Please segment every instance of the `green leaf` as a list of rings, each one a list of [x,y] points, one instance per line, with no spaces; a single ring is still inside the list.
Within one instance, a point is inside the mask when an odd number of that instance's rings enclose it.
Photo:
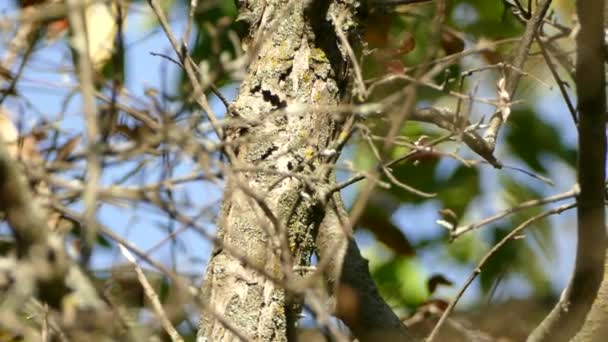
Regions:
[[[447,251],[449,256],[459,263],[464,264],[476,263],[486,249],[487,249],[487,245],[481,240],[479,238],[477,234],[466,234],[447,245]]]
[[[419,264],[415,259],[404,257],[397,257],[381,265],[372,271],[374,277],[384,298],[386,298],[395,305],[411,308],[415,308],[425,301],[429,295],[426,283],[426,277],[423,273]]]
[[[502,3],[498,1],[476,0],[464,0],[451,2],[449,9],[450,19],[449,23],[462,30],[479,38],[483,37],[490,38],[504,38],[517,36],[523,32],[523,26]],[[458,15],[466,15],[467,19],[464,25],[460,24]]]

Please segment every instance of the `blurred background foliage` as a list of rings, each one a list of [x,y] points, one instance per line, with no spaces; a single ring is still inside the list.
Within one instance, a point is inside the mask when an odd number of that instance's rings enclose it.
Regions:
[[[573,184],[576,155],[574,127],[548,70],[536,47],[524,70],[552,86],[527,77],[522,80],[517,92],[518,103],[499,139],[496,156],[506,164],[551,179],[553,185],[512,168],[497,170],[484,163],[463,163],[460,159],[474,160],[479,158],[457,141],[442,144],[440,150],[444,152],[423,154],[392,167],[393,174],[400,180],[418,189],[438,195],[427,200],[395,186],[389,188],[375,187],[357,225],[357,238],[363,246],[379,287],[391,305],[403,315],[411,314],[424,304],[434,300],[445,301],[452,297],[482,256],[509,231],[528,218],[545,210],[540,206],[523,211],[451,241],[447,230],[435,222],[443,219],[460,225],[471,223],[527,200],[540,198],[569,189]],[[481,47],[479,53],[469,54],[439,70],[432,81],[442,87],[441,91],[418,86],[415,100],[418,107],[439,106],[456,107],[457,101],[446,93],[451,90],[484,97],[496,97],[496,83],[502,76],[500,68],[479,71],[466,78],[461,90],[460,79],[469,70],[510,60],[524,27],[503,0],[454,0],[448,2],[444,22],[437,31],[433,26],[436,13],[434,3],[373,9],[363,21],[364,32],[359,50],[365,78],[371,80],[393,74],[407,73],[411,75],[434,59]],[[492,258],[462,302],[462,309],[472,312],[484,307],[490,310],[492,303],[524,299],[540,303],[540,311],[548,309],[546,299],[554,298],[569,275],[572,256],[571,233],[567,228],[572,217],[566,215],[535,223],[523,239],[511,241]],[[233,0],[199,0],[189,47],[193,58],[209,77],[207,83],[227,90],[237,85],[243,74],[237,59],[243,54],[240,39],[246,31],[245,24],[237,20],[237,9]],[[406,122],[399,132],[404,144],[392,147],[386,155],[392,158],[403,155],[422,135],[429,141],[447,133],[429,124]],[[372,170],[377,165],[377,158],[363,139],[354,138],[341,161],[351,161],[356,170]],[[187,116],[195,107],[187,77],[180,75],[165,101],[183,106],[175,117]],[[390,117],[397,114],[401,108],[390,108],[383,118],[370,118],[366,123],[374,137],[385,137],[391,125]],[[551,11],[554,19],[566,24],[570,23],[573,9],[570,1],[555,1]],[[190,0],[164,0],[163,5],[173,18],[186,18]],[[465,107],[472,122],[488,119],[494,111],[492,106],[476,103]],[[404,82],[394,81],[375,89],[368,101],[375,101],[404,87]],[[343,191],[347,203],[355,203],[363,186],[358,184]],[[163,299],[171,298],[170,284],[160,275],[155,275]],[[147,30],[154,31],[161,29],[151,14]],[[125,276],[123,287],[136,286],[132,276]],[[133,1],[134,9],[146,6],[146,0]],[[98,273],[101,280],[113,275],[107,271]],[[107,63],[124,62],[121,55]],[[131,299],[124,301],[138,305],[144,302]],[[529,310],[528,302],[516,309]],[[141,291],[134,291],[132,295],[141,297]],[[132,66],[127,63],[123,66],[127,71]]]
[[[391,168],[398,179],[417,189],[438,194],[435,198],[425,199],[393,186],[389,189],[376,187],[360,221],[360,227],[375,237],[367,249],[373,265],[376,280],[392,305],[410,313],[425,302],[450,300],[484,254],[512,229],[527,219],[546,210],[545,205],[522,211],[450,242],[449,231],[431,223],[445,218],[446,209],[460,225],[471,223],[527,200],[545,197],[572,185],[576,154],[572,137],[576,132],[564,103],[554,96],[556,86],[536,46],[526,64],[525,71],[539,78],[542,82],[527,78],[520,84],[515,97],[522,102],[513,107],[513,112],[498,144],[497,157],[509,165],[552,180],[552,185],[513,169],[496,170],[485,164],[468,166],[449,156],[429,156]],[[432,24],[435,17],[435,5],[406,6],[395,9],[398,14],[379,11],[370,16],[365,39],[368,49],[372,50],[365,61],[365,71],[372,77],[379,77],[388,73],[415,72],[418,65],[429,61],[429,55],[438,58],[486,44],[489,48],[465,58],[439,72],[433,81],[443,86],[442,91],[422,87],[418,88],[417,107],[433,105],[454,107],[456,101],[445,94],[449,90],[459,90],[460,76],[475,68],[497,63],[510,61],[524,27],[503,1],[448,1],[444,27],[433,37]],[[529,228],[524,239],[511,241],[492,257],[461,304],[473,311],[499,303],[528,298],[528,302],[510,306],[520,314],[529,313],[530,320],[522,326],[522,331],[511,333],[522,338],[556,296],[570,270],[562,258],[572,258],[571,246],[563,242],[572,239],[568,218],[560,218],[539,221]],[[465,78],[463,93],[487,96],[496,92],[496,82],[502,76],[498,68]],[[433,139],[446,134],[427,124],[407,122],[400,131],[413,144],[422,134]],[[353,154],[357,166],[369,170],[375,166],[375,158],[366,143],[358,143]],[[552,8],[552,18],[568,23],[572,14],[572,5],[557,1]],[[494,110],[490,107],[476,104],[469,111],[471,121],[487,120]],[[433,293],[428,285],[438,272],[451,281]],[[440,150],[454,152],[465,159],[475,156],[462,145],[454,144]],[[373,123],[375,136],[384,136],[390,127],[390,121],[377,119]],[[405,46],[409,47],[404,54],[394,53],[387,59],[383,51],[397,51]],[[394,91],[404,84],[395,82],[381,91]],[[403,147],[394,147],[391,156],[403,155]],[[489,47],[495,42],[510,39],[512,43]],[[416,211],[429,211],[423,215]]]

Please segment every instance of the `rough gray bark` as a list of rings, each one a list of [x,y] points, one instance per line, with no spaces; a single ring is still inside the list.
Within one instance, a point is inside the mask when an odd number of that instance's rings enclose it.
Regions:
[[[608,278],[605,276],[601,285],[596,298],[584,324],[580,331],[572,340],[572,342],[601,342],[605,340],[608,335]],[[605,264],[604,275],[608,274],[608,258],[606,258]]]
[[[344,321],[359,341],[410,341],[415,339],[406,330],[403,324],[379,294],[368,268],[368,262],[362,257],[358,248],[352,237],[348,217],[340,196],[337,192],[329,203],[316,240],[321,265],[327,260],[331,260],[324,269],[330,292],[333,292],[332,296],[335,315]]]
[[[601,284],[596,298],[582,328],[572,341],[574,342],[600,342],[605,340],[608,335],[608,252],[604,262],[604,278]],[[608,2],[604,0],[604,29],[608,28]]]
[[[238,339],[217,317],[227,320],[248,339],[266,341],[286,341],[293,315],[284,286],[268,277],[281,280],[291,272],[291,266],[308,266],[314,245],[313,235],[322,217],[322,208],[318,205],[315,187],[322,186],[325,170],[323,153],[331,144],[340,127],[331,114],[315,107],[338,105],[343,94],[348,75],[346,54],[339,47],[331,17],[343,17],[342,29],[347,32],[353,28],[357,0],[312,1],[250,0],[240,2],[240,16],[251,24],[248,52],[253,58],[232,109],[238,116],[235,120],[250,122],[230,135],[235,154],[231,167],[252,171],[229,174],[218,226],[218,238],[226,248],[216,247],[205,275],[202,294],[212,310],[202,313],[198,340],[229,341]],[[242,253],[242,259],[230,252],[235,249]],[[312,186],[302,180],[316,178]],[[297,107],[306,109],[300,112],[288,110]]]
[[[579,121],[579,145],[578,180],[580,187],[580,193],[577,199],[578,242],[575,269],[570,283],[559,302],[551,312],[529,337],[528,341],[568,341],[577,333],[583,324],[599,289],[604,273],[604,261],[606,250],[606,235],[604,202],[605,198],[606,128],[606,113],[604,29],[604,0],[596,1],[577,1],[577,12],[580,23],[580,30],[577,36],[577,57],[575,78],[577,90]]]

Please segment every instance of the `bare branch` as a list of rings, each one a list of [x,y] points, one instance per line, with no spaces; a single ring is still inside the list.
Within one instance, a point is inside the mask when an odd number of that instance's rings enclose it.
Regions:
[[[534,39],[536,33],[541,24],[544,17],[551,3],[551,0],[540,0],[537,5],[534,13],[527,23],[525,31],[520,41],[519,46],[512,64],[514,68],[523,69],[524,65],[528,58],[528,54]],[[492,151],[494,150],[498,133],[503,123],[503,117],[500,113],[495,115],[490,119],[489,126],[484,134],[484,138]],[[506,89],[510,96],[510,98],[514,98],[515,92],[522,75],[518,72],[512,72],[507,76],[506,85]]]
[[[529,226],[539,220],[551,215],[558,214],[566,210],[576,207],[576,203],[572,203],[549,210],[528,219],[514,229],[496,244],[493,247],[480,261],[474,270],[469,276],[457,294],[446,309],[430,334],[426,341],[429,342],[435,341],[442,326],[457,303],[469,286],[482,271],[483,266],[509,241],[519,237],[521,232]]]
[[[539,199],[530,200],[486,218],[468,225],[455,228],[450,234],[452,239],[455,239],[473,230],[477,229],[494,222],[514,213],[530,208],[546,204],[560,201],[574,197],[579,194],[578,186],[577,188],[563,193]]]
[[[87,35],[84,19],[84,9],[80,8],[81,0],[67,0],[69,19],[73,35],[72,40],[72,47],[77,52],[78,68],[78,73],[83,101],[83,110],[86,122],[87,142],[88,143],[87,154],[86,188],[84,194],[86,228],[82,254],[82,264],[87,265],[97,236],[96,221],[95,217],[97,210],[97,188],[99,180],[101,176],[101,162],[98,151],[99,141],[99,132],[97,112],[97,106],[95,101],[93,73],[93,67],[91,63],[89,47]]]
[[[120,251],[127,260],[134,266],[138,279],[145,291],[146,295],[152,304],[154,311],[160,320],[163,327],[169,335],[173,342],[183,342],[184,340],[177,331],[171,322],[168,318],[156,293],[132,254],[123,245],[119,244]]]

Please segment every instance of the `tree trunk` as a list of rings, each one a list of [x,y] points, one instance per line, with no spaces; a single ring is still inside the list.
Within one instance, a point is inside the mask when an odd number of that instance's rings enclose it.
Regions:
[[[600,342],[605,341],[608,334],[608,277],[605,276],[592,307],[582,328],[572,341],[573,342]],[[608,254],[605,263],[605,268],[604,275],[608,274]]]
[[[329,203],[316,240],[320,264],[324,264],[324,260],[332,260],[323,268],[332,297],[334,314],[344,321],[359,341],[413,341],[414,337],[406,330],[403,324],[380,295],[369,272],[368,263],[361,255],[359,249],[351,235],[348,215],[345,210],[340,196],[337,192]]]
[[[604,278],[601,284],[596,298],[582,328],[572,341],[574,342],[600,342],[605,340],[608,335],[608,252],[604,262]],[[604,29],[608,29],[608,1],[604,1]]]
[[[595,300],[604,275],[604,260],[606,255],[605,196],[606,133],[605,51],[604,36],[604,0],[589,1],[577,0],[577,12],[580,23],[580,30],[577,35],[577,57],[575,78],[577,91],[579,120],[578,127],[579,139],[578,182],[580,186],[580,193],[577,197],[577,225],[578,235],[576,264],[570,283],[555,307],[529,337],[529,342],[552,341],[569,341],[581,328],[593,303],[602,306],[602,300]],[[600,291],[600,297],[606,294],[606,291]]]
[[[345,93],[349,73],[345,48],[337,37],[332,18],[341,18],[341,29],[347,34],[354,26],[358,0],[308,1],[260,0],[241,1],[240,16],[251,24],[247,51],[252,58],[248,71],[232,110],[240,127],[229,134],[229,146],[235,153],[227,175],[227,185],[218,224],[218,240],[207,269],[201,294],[208,307],[202,315],[198,340],[217,341],[236,341],[239,336],[261,341],[286,341],[296,320],[297,306],[291,305],[284,285],[295,266],[307,266],[314,248],[314,236],[323,216],[323,206],[319,204],[317,190],[329,181],[327,150],[340,132],[341,125],[327,108],[338,105]]]

